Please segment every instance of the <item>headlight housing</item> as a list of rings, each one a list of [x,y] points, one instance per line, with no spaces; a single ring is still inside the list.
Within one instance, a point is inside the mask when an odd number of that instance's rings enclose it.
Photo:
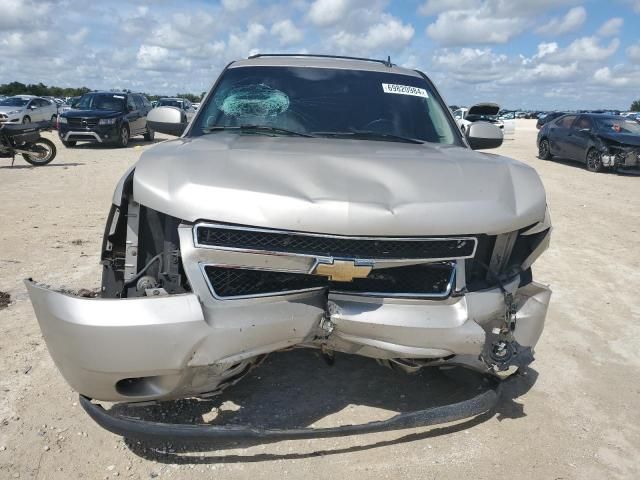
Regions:
[[[117,119],[118,118],[108,118],[104,119],[100,119],[99,121],[99,125],[112,125],[116,123]]]
[[[58,118],[58,122],[61,124],[67,124],[68,122],[66,117],[59,116]]]
[[[8,115],[16,114],[21,113],[22,110],[16,110],[8,112]]]

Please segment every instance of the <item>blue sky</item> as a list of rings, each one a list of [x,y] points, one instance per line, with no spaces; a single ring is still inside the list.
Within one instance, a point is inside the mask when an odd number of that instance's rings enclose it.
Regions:
[[[395,63],[424,71],[432,78],[450,104],[466,105],[480,101],[495,101],[509,108],[552,109],[577,108],[625,108],[640,95],[640,0],[230,0],[181,0],[104,0],[97,2],[70,0],[0,0],[0,52],[0,84],[11,81],[97,88],[125,88],[152,93],[201,92],[207,90],[227,62],[258,52],[293,52],[338,54],[384,58],[389,54]]]

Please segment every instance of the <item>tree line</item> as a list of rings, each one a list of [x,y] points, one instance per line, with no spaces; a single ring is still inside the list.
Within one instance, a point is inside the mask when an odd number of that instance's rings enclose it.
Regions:
[[[71,97],[80,96],[91,91],[89,87],[78,87],[80,88],[48,86],[42,83],[34,84],[24,84],[16,81],[0,85],[0,95],[8,96],[19,95],[23,94],[27,95],[61,97]],[[181,93],[174,95],[177,97],[185,98],[192,102],[199,102],[206,92],[199,95],[188,93]],[[143,93],[149,100],[155,100],[167,96],[159,95],[154,95]]]

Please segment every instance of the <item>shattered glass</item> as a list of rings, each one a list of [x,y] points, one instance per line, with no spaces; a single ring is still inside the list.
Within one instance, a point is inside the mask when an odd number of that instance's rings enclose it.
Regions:
[[[283,92],[264,84],[255,84],[232,88],[219,97],[215,99],[217,107],[226,115],[234,117],[247,116],[270,117],[275,117],[285,112],[289,109],[290,103],[289,97]]]

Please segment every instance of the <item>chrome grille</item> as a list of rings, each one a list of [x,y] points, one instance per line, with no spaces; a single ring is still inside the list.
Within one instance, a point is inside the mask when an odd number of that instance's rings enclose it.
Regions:
[[[69,126],[76,127],[94,127],[98,125],[98,119],[92,118],[85,118],[67,117],[67,121]]]
[[[448,261],[443,263],[424,264],[389,268],[374,270],[365,278],[358,278],[350,282],[331,282],[325,277],[306,274],[219,266],[205,266],[204,271],[215,296],[222,298],[241,298],[293,293],[315,289],[328,289],[337,293],[362,294],[371,296],[398,297],[441,297],[449,295],[452,285],[454,273],[454,265]]]
[[[475,236],[466,236],[446,238],[424,237],[420,238],[350,237],[258,229],[220,225],[200,224],[195,226],[195,243],[197,247],[206,247],[272,253],[355,259],[401,259],[440,260],[472,258],[478,241]]]

